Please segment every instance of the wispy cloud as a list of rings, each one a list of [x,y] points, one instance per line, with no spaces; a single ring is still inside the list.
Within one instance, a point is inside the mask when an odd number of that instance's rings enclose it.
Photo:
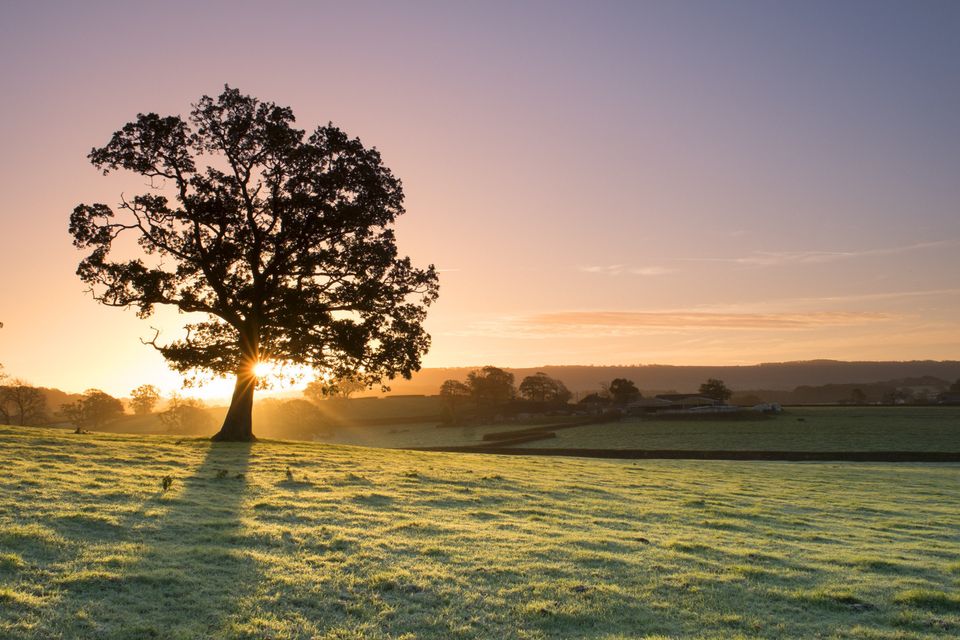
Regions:
[[[582,272],[612,276],[628,275],[647,276],[657,276],[664,275],[675,272],[675,269],[659,266],[634,267],[614,264],[616,265],[595,265],[581,266],[577,269]]]
[[[944,297],[960,295],[960,288],[944,288],[942,289],[933,289],[902,291],[826,296],[793,298],[788,300],[795,302],[811,303],[842,302],[846,303],[853,302],[874,301],[908,299],[922,297]]]
[[[842,251],[824,251],[820,250],[755,252],[747,256],[735,257],[720,257],[690,258],[686,260],[694,261],[724,262],[749,266],[775,266],[797,264],[819,264],[859,258],[893,255],[934,248],[960,245],[960,241],[954,239],[910,244],[901,246],[873,249]]]
[[[568,311],[514,316],[478,322],[456,333],[462,336],[475,336],[533,338],[630,336],[654,333],[712,330],[717,331],[757,330],[765,331],[799,330],[863,325],[889,320],[892,316],[883,313],[853,312],[767,313],[731,313],[688,311],[636,312],[612,311]]]

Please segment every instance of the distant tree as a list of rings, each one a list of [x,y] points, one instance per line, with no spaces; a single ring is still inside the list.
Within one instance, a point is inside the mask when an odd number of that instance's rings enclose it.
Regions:
[[[494,366],[486,366],[481,369],[470,372],[467,377],[467,385],[470,390],[471,396],[478,405],[488,407],[502,404],[512,399],[515,395],[514,384],[514,375]]]
[[[539,402],[552,402],[567,403],[573,395],[562,382],[549,376],[545,373],[539,372],[534,375],[525,377],[521,382],[518,388],[520,396],[528,400]]]
[[[949,391],[953,393],[960,393],[960,378],[959,378],[950,386]]]
[[[443,398],[466,398],[470,397],[471,393],[470,387],[465,383],[452,379],[448,379],[442,383],[438,394]]]
[[[699,394],[705,397],[711,398],[723,404],[731,397],[733,392],[728,388],[722,380],[711,378],[699,386]]]
[[[154,385],[144,384],[131,391],[131,407],[136,415],[150,415],[160,399],[160,395],[159,391]]]
[[[201,400],[195,398],[187,397],[174,393],[171,397],[166,409],[158,414],[158,417],[168,432],[176,434],[193,433],[201,433],[214,427],[214,421],[206,410],[205,405]]]
[[[305,397],[314,402],[319,402],[323,400],[336,398],[347,399],[353,394],[368,389],[362,378],[355,376],[349,376],[344,378],[336,380],[327,380],[319,378],[312,381],[307,384],[303,392]]]
[[[98,428],[110,421],[123,415],[124,411],[121,401],[98,389],[88,389],[84,393],[82,398],[74,402],[62,405],[61,414],[79,430],[90,428]]]
[[[148,344],[159,350],[173,368],[185,374],[236,375],[236,383],[230,406],[216,440],[252,440],[253,389],[260,383],[254,368],[262,359],[282,364],[303,364],[341,380],[359,371],[366,386],[417,371],[431,340],[423,328],[427,307],[437,298],[438,281],[434,266],[419,270],[398,253],[392,223],[404,212],[401,182],[383,164],[379,153],[330,124],[310,132],[295,128],[292,110],[227,88],[216,98],[202,96],[187,118],[144,113],[115,133],[105,146],[93,149],[88,158],[105,173],[122,169],[145,177],[154,190],[122,200],[116,212],[106,204],[78,204],[69,220],[74,246],[91,251],[76,270],[98,301],[109,306],[136,308],[140,318],[151,315],[156,305],[170,305],[183,312],[203,315],[203,320],[187,325],[184,339],[161,345],[156,334]],[[147,258],[109,261],[114,241],[131,235]]]
[[[608,393],[614,402],[618,404],[625,404],[641,397],[641,393],[633,381],[622,378],[617,378],[612,381],[607,388]]]
[[[448,379],[442,383],[439,392],[440,397],[444,407],[445,422],[459,422],[463,405],[471,399],[471,389],[467,384],[453,379]]]
[[[851,402],[856,405],[862,405],[867,403],[867,397],[863,390],[859,388],[856,388],[851,391]]]
[[[28,384],[21,380],[15,379],[0,388],[0,418],[6,424],[33,425],[42,424],[46,419],[46,398],[41,390]]]

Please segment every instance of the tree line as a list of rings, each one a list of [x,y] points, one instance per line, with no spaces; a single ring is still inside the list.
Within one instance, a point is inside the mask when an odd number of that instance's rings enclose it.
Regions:
[[[548,411],[552,409],[561,409],[569,405],[573,395],[563,382],[542,372],[526,377],[516,387],[514,374],[494,366],[486,366],[467,373],[466,380],[448,379],[442,383],[439,393],[444,405],[444,421],[456,423],[470,414],[486,418],[497,413],[515,413],[526,410],[535,411]],[[579,405],[608,404],[621,406],[642,399],[642,394],[634,382],[624,378],[616,378],[609,383],[601,385],[601,389],[580,399]],[[722,380],[711,378],[699,386],[699,395],[710,398],[722,404],[729,400],[733,393]]]

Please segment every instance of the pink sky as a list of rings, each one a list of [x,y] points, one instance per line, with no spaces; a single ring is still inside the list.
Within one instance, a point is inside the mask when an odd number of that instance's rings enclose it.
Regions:
[[[183,319],[170,312],[142,322],[132,313],[100,307],[84,294],[66,228],[69,211],[80,202],[116,203],[122,190],[139,189],[136,177],[101,177],[84,156],[140,111],[184,114],[192,101],[229,83],[252,95],[292,106],[303,128],[331,121],[381,151],[387,165],[404,181],[408,214],[397,224],[401,249],[421,265],[435,263],[441,271],[441,296],[427,322],[435,342],[425,366],[661,363],[731,364],[804,359],[960,359],[960,126],[960,45],[955,37],[960,14],[955,3],[773,6],[743,2],[726,5],[581,3],[353,4],[348,8],[308,3],[173,3],[136,8],[127,3],[5,3],[0,10],[0,141],[0,322],[0,360],[8,374],[73,391],[95,386],[119,395],[146,381],[172,389],[179,383],[154,351],[138,342],[154,325],[175,336]]]

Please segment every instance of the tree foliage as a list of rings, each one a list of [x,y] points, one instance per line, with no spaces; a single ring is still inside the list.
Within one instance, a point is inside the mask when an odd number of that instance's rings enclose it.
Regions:
[[[515,394],[513,374],[493,366],[486,366],[481,369],[472,371],[468,374],[466,383],[470,390],[471,396],[479,406],[495,406],[513,399]]]
[[[308,383],[303,392],[305,397],[314,402],[320,402],[324,400],[337,398],[348,399],[352,395],[367,389],[367,386],[361,377],[355,376],[348,376],[341,379],[328,379],[318,378]]]
[[[539,402],[566,403],[571,399],[572,394],[562,382],[542,372],[538,372],[534,375],[525,377],[521,382],[518,388],[520,396],[528,400]]]
[[[41,424],[46,421],[46,397],[41,389],[34,387],[19,379],[14,379],[0,387],[0,419],[4,424],[35,425]]]
[[[444,399],[450,401],[455,401],[460,399],[469,398],[471,395],[471,390],[469,386],[463,382],[451,379],[448,379],[442,383],[438,394]]]
[[[700,385],[699,390],[700,395],[716,400],[721,403],[724,403],[732,396],[733,392],[725,384],[721,379],[711,378]]]
[[[154,408],[160,399],[160,392],[154,385],[144,384],[139,386],[131,391],[131,407],[136,415],[148,415],[152,413]]]
[[[255,363],[265,359],[282,364],[301,363],[327,373],[333,379],[359,378],[366,386],[416,371],[431,340],[422,327],[427,307],[437,298],[438,282],[433,266],[420,270],[398,254],[392,224],[404,211],[401,183],[382,162],[379,152],[329,124],[309,132],[296,128],[292,110],[226,88],[216,99],[203,95],[187,117],[142,114],[115,133],[106,145],[92,150],[89,160],[105,173],[121,169],[145,176],[155,188],[121,201],[116,210],[103,203],[77,205],[70,218],[70,230],[76,247],[90,251],[76,271],[103,305],[135,308],[140,317],[148,317],[159,304],[202,315],[186,326],[186,337],[163,344],[151,341],[174,369],[188,375],[198,372],[238,376],[234,398],[219,436],[223,439],[250,439]],[[130,234],[146,255],[130,259],[110,259],[116,240]]]
[[[639,399],[642,395],[633,381],[622,378],[616,378],[610,382],[607,390],[611,398],[615,403],[624,404]]]
[[[123,406],[121,401],[98,389],[88,389],[79,400],[62,405],[61,414],[79,430],[84,429],[101,427],[108,422],[122,416],[124,412]]]
[[[457,380],[449,379],[442,383],[439,392],[440,397],[443,404],[443,411],[444,421],[450,423],[458,423],[461,419],[461,412],[463,407],[471,398],[471,390],[469,386],[463,382]]]

